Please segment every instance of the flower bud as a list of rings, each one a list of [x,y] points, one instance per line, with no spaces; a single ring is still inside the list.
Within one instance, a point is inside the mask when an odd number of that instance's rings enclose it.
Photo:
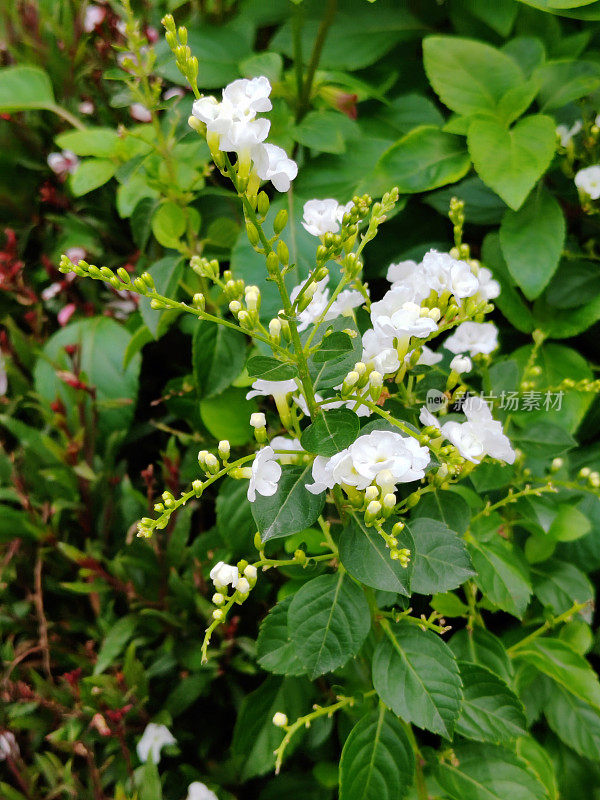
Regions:
[[[219,470],[219,464],[218,460],[215,455],[211,453],[207,453],[204,460],[205,462],[205,467],[208,472],[212,474],[216,474]]]
[[[196,497],[200,497],[202,493],[203,489],[203,482],[198,479],[197,479],[193,481],[192,485],[192,489],[194,490]]]
[[[219,608],[213,610],[212,615],[214,620],[217,621],[221,621],[225,618],[225,614],[223,610]]]
[[[359,374],[355,371],[350,371],[346,376],[343,382],[341,391],[343,395],[349,393],[352,388],[357,384],[360,378]]]
[[[381,395],[383,387],[383,375],[377,371],[372,371],[369,376],[369,393],[374,402],[378,402],[377,401]]]
[[[288,213],[286,209],[281,209],[277,214],[274,220],[273,224],[273,228],[275,235],[279,236],[286,226],[288,221]]]
[[[273,723],[276,727],[280,727],[282,728],[288,726],[288,718],[284,713],[280,712],[276,712],[273,717]]]
[[[365,501],[370,502],[377,499],[379,495],[379,491],[376,486],[370,485],[365,490]]]
[[[367,524],[374,522],[376,518],[380,516],[382,510],[382,506],[380,502],[376,500],[374,500],[369,503],[365,512],[364,519]]]
[[[230,444],[228,440],[221,440],[218,445],[218,453],[220,458],[225,462],[227,461],[230,455]]]
[[[279,268],[280,260],[277,254],[271,251],[267,256],[266,261],[267,271],[270,276],[276,276],[279,272]]]
[[[251,582],[256,581],[257,577],[257,570],[255,566],[251,565],[247,565],[243,571],[244,576]],[[262,547],[262,542],[261,545]]]
[[[266,427],[266,418],[264,413],[260,412],[256,412],[251,414],[250,419],[250,425],[255,428],[259,428]]]
[[[269,332],[271,337],[275,343],[279,343],[281,336],[281,322],[277,317],[269,321]]]
[[[212,596],[212,600],[213,604],[218,606],[222,605],[225,601],[226,600],[225,596],[221,593],[217,592]]]
[[[551,472],[556,472],[561,469],[564,464],[564,460],[562,458],[558,457],[553,459],[551,466]]]
[[[229,309],[234,316],[238,316],[238,315],[242,309],[242,304],[237,300],[232,300],[229,304]]]
[[[260,239],[258,230],[253,223],[248,221],[246,224],[246,230],[248,238],[251,244],[255,247],[259,244]]]
[[[196,293],[193,297],[193,305],[200,310],[204,312],[205,306],[205,296],[201,293]]]
[[[262,217],[265,217],[269,211],[270,203],[268,196],[263,190],[258,194],[257,201],[257,209],[259,213]]]
[[[238,322],[241,327],[250,330],[253,328],[252,318],[249,312],[245,310],[241,310],[238,314]]]
[[[277,254],[280,261],[283,265],[287,265],[289,262],[289,250],[287,245],[283,239],[280,239],[277,245]]]
[[[473,367],[471,359],[466,355],[456,355],[450,363],[451,370],[458,374],[469,372],[471,371]]]
[[[390,492],[386,494],[383,498],[383,505],[384,509],[390,510],[394,508],[396,504],[396,498],[395,494]]]
[[[236,588],[239,593],[244,595],[249,593],[251,587],[248,581],[245,577],[240,577]]]

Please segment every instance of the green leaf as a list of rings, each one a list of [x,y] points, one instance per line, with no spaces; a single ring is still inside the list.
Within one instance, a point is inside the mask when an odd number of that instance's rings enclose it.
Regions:
[[[315,111],[308,113],[301,122],[292,132],[295,139],[301,144],[320,152],[337,153],[345,152],[348,139],[357,139],[360,135],[360,130],[355,122],[342,113],[334,111]]]
[[[263,542],[273,539],[287,536],[310,527],[321,513],[325,500],[325,493],[314,495],[305,488],[306,483],[312,483],[312,464],[305,467],[284,465],[276,493],[268,498],[257,493],[256,500],[252,504],[252,512]]]
[[[352,576],[366,585],[376,589],[409,596],[413,569],[413,560],[404,569],[399,562],[391,559],[390,552],[380,534],[372,527],[367,527],[362,516],[352,511],[349,523],[342,532],[339,543],[340,561]],[[408,531],[402,534],[401,546],[414,550],[414,543]],[[389,521],[385,526],[389,534],[394,521]]]
[[[322,362],[316,361],[313,355],[307,360],[315,391],[320,392],[324,389],[329,389],[342,383],[345,377],[362,355],[362,340],[355,323],[353,319],[343,316],[321,326],[315,337],[314,344],[319,343],[319,337],[329,331],[328,337],[339,331],[350,331],[357,335],[349,337],[352,344],[352,349],[341,353],[338,357]]]
[[[306,683],[293,679],[284,679],[280,677],[269,676],[259,688],[245,695],[240,708],[235,725],[232,746],[233,755],[239,764],[240,777],[242,782],[264,774],[272,770],[275,764],[274,750],[278,747],[284,737],[284,730],[273,725],[272,718],[275,713],[283,710],[293,720],[303,712],[303,707],[306,700]],[[299,737],[290,744],[292,751],[300,739]]]
[[[246,554],[251,551],[254,534],[256,533],[256,525],[253,518],[251,505],[247,498],[247,484],[243,481],[235,480],[228,477],[222,482],[216,504],[217,528],[225,543],[237,553]]]
[[[550,756],[543,746],[536,741],[532,736],[518,738],[516,745],[516,752],[519,757],[526,762],[529,769],[545,787],[548,794],[549,800],[559,800],[559,793],[557,785],[553,762]]]
[[[526,333],[531,332],[536,326],[531,311],[516,288],[503,257],[498,232],[492,232],[485,237],[482,249],[482,257],[484,265],[492,270],[494,278],[500,283],[501,291],[499,297],[494,299],[494,302],[508,320],[516,329]]]
[[[220,394],[202,399],[200,403],[200,413],[202,421],[208,430],[217,440],[228,439],[232,446],[238,446],[248,443],[253,437],[253,431],[249,422],[250,416],[256,409],[255,401],[246,399],[246,391],[234,387],[230,387]],[[272,498],[262,498],[266,500]]]
[[[79,164],[75,173],[70,176],[70,187],[73,194],[77,197],[84,195],[108,182],[114,175],[116,171],[116,163],[106,159],[95,159],[90,158],[83,161]]]
[[[473,630],[463,629],[454,634],[449,642],[449,646],[458,660],[476,663],[490,670],[508,684],[512,684],[513,674],[513,667],[505,648],[500,639],[488,631],[480,627],[474,627]]]
[[[496,541],[483,542],[474,540],[469,543],[469,549],[474,567],[477,573],[475,580],[482,593],[500,608],[521,619],[528,604],[532,591],[527,564],[520,553],[513,546]]]
[[[261,623],[257,640],[257,660],[263,669],[276,674],[284,674],[292,676],[297,676],[305,673],[306,671],[299,659],[293,643],[289,634],[288,621],[288,611],[294,595],[290,595],[273,606]]]
[[[407,796],[414,779],[414,754],[406,733],[401,723],[381,704],[379,708],[364,716],[353,728],[345,741],[340,762],[340,800],[402,800]]]
[[[515,61],[504,53],[482,42],[451,36],[428,36],[423,41],[423,54],[425,71],[432,86],[440,98],[449,108],[458,113],[467,115],[479,112],[494,112],[503,96],[510,90],[523,82],[523,74]]]
[[[224,391],[239,375],[243,369],[246,352],[246,340],[243,334],[224,326],[206,321],[197,321],[192,341],[192,362],[195,380],[201,397],[212,397]]]
[[[534,78],[539,84],[539,103],[543,112],[560,108],[592,93],[600,86],[600,66],[592,61],[576,60],[563,60],[543,64],[534,72]]]
[[[334,331],[323,338],[317,351],[312,354],[312,361],[316,364],[318,364],[338,358],[353,350],[353,344],[349,335],[342,331]]]
[[[115,659],[120,655],[135,632],[138,622],[138,617],[134,615],[127,615],[117,620],[109,630],[100,648],[94,670],[94,675],[99,675],[108,667],[112,665]]]
[[[422,594],[432,594],[456,588],[474,575],[469,555],[464,542],[457,533],[438,521],[421,517],[411,522],[408,527],[415,543],[415,559],[414,570],[411,582],[411,591]]]
[[[23,65],[19,66],[4,67],[0,73],[0,113],[9,113],[31,109],[40,109],[49,108],[54,105],[54,95],[52,85],[49,77],[45,71],[37,67]]]
[[[462,534],[466,532],[469,526],[471,518],[471,511],[465,499],[455,492],[437,489],[433,492],[425,495],[413,511],[413,518],[431,518],[442,521],[450,529]]]
[[[275,358],[267,356],[255,356],[247,360],[246,368],[250,377],[258,378],[269,381],[284,381],[292,379],[296,376],[297,370],[292,364],[285,364]]]
[[[564,244],[566,232],[566,224],[560,204],[549,191],[541,185],[532,193],[518,211],[507,210],[500,228],[500,241],[504,258],[514,280],[529,300],[537,298],[550,280],[558,266]]]
[[[446,761],[438,763],[436,770],[436,777],[443,791],[452,800],[520,800],[548,800],[545,788],[527,768],[525,763],[510,751],[502,747],[489,744],[461,744],[453,748],[456,758],[452,762]]]
[[[65,405],[70,422],[75,430],[79,424],[77,393],[58,377],[57,370],[72,371],[72,362],[63,349],[69,345],[77,345],[80,369],[85,374],[89,385],[95,387],[98,413],[98,428],[103,435],[115,430],[126,430],[133,419],[137,395],[141,360],[139,353],[130,360],[127,368],[123,367],[124,357],[132,337],[130,333],[113,319],[101,316],[76,321],[59,330],[47,341],[34,369],[35,389],[49,402],[53,402],[58,395]],[[84,404],[89,405],[89,398]]]
[[[600,712],[588,704],[561,687],[554,687],[550,693],[544,706],[544,711],[550,727],[562,741],[581,755],[596,762],[600,761]]]
[[[32,541],[40,540],[44,535],[44,530],[35,526],[29,518],[25,511],[2,504],[0,504],[0,543],[7,544],[17,539],[24,539]]]
[[[144,763],[140,770],[139,777],[139,800],[162,800],[162,786],[157,765],[150,759]]]
[[[309,452],[326,457],[332,456],[351,445],[358,435],[360,428],[359,417],[351,409],[342,408],[325,411],[319,415],[316,420],[303,431],[300,439],[303,448]]]
[[[556,515],[548,531],[548,535],[555,540],[562,541],[572,541],[580,538],[588,533],[591,529],[591,522],[585,515],[574,506],[566,504],[560,504]]]
[[[600,686],[597,676],[584,657],[575,651],[565,642],[559,639],[546,637],[533,640],[527,644],[519,647],[515,654],[518,658],[526,661],[576,697],[600,711]]]
[[[451,739],[454,727],[459,715],[462,697],[461,682],[458,666],[452,652],[439,636],[406,623],[390,625],[390,635],[383,638],[378,644],[373,657],[373,684],[379,696],[387,706],[406,721]]]
[[[469,150],[474,166],[482,180],[493,189],[514,210],[518,210],[537,181],[549,166],[556,147],[555,123],[549,116],[533,115],[521,120],[508,131],[500,122],[489,119],[473,120],[468,131],[468,140]]]
[[[179,282],[182,277],[184,261],[178,256],[167,256],[152,264],[147,270],[153,279],[158,293],[176,300]],[[173,317],[173,312],[168,310],[160,310],[152,309],[148,298],[142,297],[139,303],[139,310],[147,327],[155,340],[163,332],[165,327]]]
[[[180,245],[180,240],[186,229],[186,218],[183,209],[177,204],[172,201],[167,200],[160,205],[155,212],[152,218],[152,232],[159,243],[168,248],[178,249]]]
[[[137,247],[141,250],[145,250],[147,244],[151,233],[151,221],[159,201],[152,197],[142,197],[136,204],[131,214],[130,221],[133,239]]]
[[[114,155],[121,140],[116,129],[107,127],[87,127],[82,130],[72,130],[61,133],[56,137],[56,144],[62,149],[69,150],[79,156],[109,157]]]
[[[427,191],[458,181],[468,172],[471,162],[460,137],[444,132],[433,126],[422,126],[413,130],[384,152],[376,164],[376,174],[390,185],[396,185],[400,192],[410,194]]]
[[[362,589],[342,571],[335,574],[327,574],[314,578],[300,588],[293,597],[288,611],[288,630],[299,659],[312,679],[343,666],[349,659],[357,655],[370,629],[371,621],[369,607]]]
[[[463,702],[461,714],[456,724],[456,732],[466,738],[484,742],[490,742],[498,744],[507,743],[519,736],[526,734],[526,721],[522,704],[508,685],[487,668],[461,660],[459,664],[461,677],[463,684]]]
[[[565,612],[576,603],[590,603],[590,609],[594,594],[594,590],[586,575],[572,564],[558,559],[539,564],[531,568],[533,581],[534,593],[543,605],[550,608],[555,615],[559,615]]]
[[[429,194],[424,198],[424,202],[436,209],[442,216],[447,217],[451,199],[456,197],[465,203],[465,217],[469,224],[487,225],[500,223],[507,207],[500,197],[484,184],[477,175],[471,175],[457,184]]]

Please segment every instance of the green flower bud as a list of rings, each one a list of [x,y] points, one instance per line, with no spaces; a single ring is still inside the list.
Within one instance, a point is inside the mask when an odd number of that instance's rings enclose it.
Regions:
[[[275,235],[279,236],[286,226],[288,221],[288,213],[286,209],[281,209],[277,214],[274,220],[273,224],[273,228]]]
[[[277,254],[281,263],[285,266],[289,263],[289,250],[287,245],[284,240],[280,239],[277,245]]]
[[[248,221],[246,224],[246,230],[248,238],[250,242],[253,246],[258,246],[260,239],[258,230],[253,223]]]
[[[265,217],[269,211],[270,203],[268,196],[263,190],[258,194],[257,201],[257,207],[259,214],[263,217]]]

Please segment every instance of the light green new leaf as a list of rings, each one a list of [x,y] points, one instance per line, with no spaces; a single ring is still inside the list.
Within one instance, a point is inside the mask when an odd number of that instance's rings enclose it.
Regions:
[[[406,733],[401,723],[381,704],[379,708],[366,715],[354,726],[345,742],[340,761],[340,800],[403,800],[407,795],[414,780],[414,754]]]
[[[446,761],[437,765],[436,776],[445,794],[452,800],[547,800],[548,795],[545,788],[527,768],[526,764],[509,750],[502,747],[489,744],[466,744],[453,747],[456,758],[452,763]]]
[[[434,126],[420,126],[409,133],[384,152],[376,164],[375,173],[390,186],[397,186],[400,192],[410,194],[432,190],[461,179],[468,172],[471,162],[461,137],[445,132]]]
[[[523,83],[524,77],[520,67],[511,57],[491,46],[482,42],[453,36],[429,36],[424,39],[423,44],[424,65],[427,76],[434,90],[448,107],[459,114],[467,115],[479,112],[495,112],[500,100],[507,92]]]
[[[551,117],[540,115],[533,115],[520,120],[509,130],[499,122],[491,119],[477,119],[472,122],[468,131],[468,146],[473,163],[481,179],[495,191],[513,210],[518,210],[537,181],[548,167],[555,151],[556,144],[555,123]]]
[[[267,356],[254,356],[248,360],[246,367],[250,377],[268,381],[284,381],[292,379],[297,374],[297,370],[292,364],[285,364],[275,358]]]
[[[465,661],[459,661],[461,678],[463,682],[463,702],[461,714],[456,724],[456,732],[468,739],[499,744],[509,742],[526,733],[526,720],[521,702],[507,684],[487,668]]]
[[[600,85],[600,66],[592,61],[576,60],[566,60],[544,63],[534,72],[534,79],[539,83],[539,103],[543,112],[560,108],[595,91]]]
[[[102,159],[90,158],[81,162],[74,173],[70,177],[70,187],[73,194],[78,197],[86,194],[98,188],[108,182],[114,175],[117,169],[116,163],[107,159]]]
[[[407,567],[402,567],[399,561],[391,559],[389,550],[380,534],[372,527],[366,527],[363,516],[351,511],[351,518],[341,535],[339,545],[341,562],[352,576],[366,585],[379,590],[393,592],[407,596],[410,595],[411,578],[413,571],[413,563],[412,558]],[[409,531],[404,530],[400,546],[409,548],[414,553],[414,543]],[[389,534],[393,524],[390,520],[386,527]]]
[[[209,431],[217,440],[228,439],[233,447],[245,444],[253,438],[253,430],[249,423],[250,415],[258,409],[255,400],[246,400],[246,391],[231,386],[220,394],[202,399],[200,403],[200,413],[202,421]]]
[[[500,241],[504,258],[514,280],[529,300],[538,297],[547,284],[558,267],[566,235],[566,224],[560,204],[549,191],[540,185],[528,198],[518,211],[507,210],[500,227]]]
[[[423,631],[406,623],[390,626],[390,635],[380,640],[373,657],[373,684],[379,696],[387,706],[406,721],[450,739],[460,712],[462,698],[461,681],[457,663],[451,650],[439,636],[429,631]]]
[[[511,545],[492,540],[488,542],[472,541],[469,545],[473,565],[477,573],[475,580],[482,593],[492,601],[495,605],[521,619],[529,602],[532,591],[527,564],[521,554]]]
[[[177,204],[171,201],[165,201],[156,210],[152,218],[152,231],[155,237],[164,247],[178,249],[181,237],[184,233],[186,229],[186,218],[183,209]]]
[[[425,518],[419,518],[408,525],[415,544],[415,559],[414,570],[411,582],[411,591],[423,594],[429,594],[448,591],[459,586],[474,575],[470,558],[463,539],[441,522]]]
[[[116,129],[105,127],[88,127],[83,130],[71,130],[63,132],[56,137],[56,144],[62,149],[71,151],[78,156],[110,157],[114,155],[119,143],[123,141],[119,136]]]
[[[54,105],[54,94],[50,79],[46,72],[40,68],[26,65],[4,67],[0,72],[0,113],[9,113],[31,109],[48,109]]]
[[[369,631],[371,624],[369,606],[362,590],[344,571],[336,574],[326,574],[313,579],[300,588],[291,601],[288,614],[288,630],[299,659],[312,679],[343,666],[349,659],[357,655]]]
[[[273,539],[287,536],[310,527],[318,517],[325,502],[325,493],[313,494],[306,489],[306,484],[312,484],[312,465],[304,467],[298,466],[284,465],[276,493],[268,497],[257,493],[256,499],[252,504],[252,512],[263,542]]]

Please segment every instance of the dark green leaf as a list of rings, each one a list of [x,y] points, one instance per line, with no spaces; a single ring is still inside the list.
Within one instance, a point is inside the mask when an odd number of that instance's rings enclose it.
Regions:
[[[461,713],[456,725],[456,732],[468,739],[499,744],[506,743],[526,733],[526,720],[521,702],[507,684],[487,668],[461,660],[459,664],[463,688],[463,703]]]
[[[411,591],[423,594],[441,593],[458,587],[474,574],[469,555],[464,542],[457,533],[438,521],[422,517],[410,523],[409,529],[415,543],[415,559],[413,575],[411,581]]]
[[[312,483],[312,465],[304,467],[284,465],[277,491],[273,496],[267,497],[257,494],[256,499],[252,506],[252,512],[263,542],[295,533],[311,526],[320,513],[325,501],[325,492],[315,495],[307,491],[304,485]]]
[[[250,377],[258,378],[269,381],[284,381],[294,378],[297,373],[296,368],[290,364],[285,364],[272,357],[264,356],[254,356],[248,360],[246,367]]]
[[[359,434],[360,422],[358,417],[351,409],[341,408],[325,411],[319,415],[316,420],[303,431],[301,438],[302,447],[309,452],[326,457],[332,456],[351,445]]]

